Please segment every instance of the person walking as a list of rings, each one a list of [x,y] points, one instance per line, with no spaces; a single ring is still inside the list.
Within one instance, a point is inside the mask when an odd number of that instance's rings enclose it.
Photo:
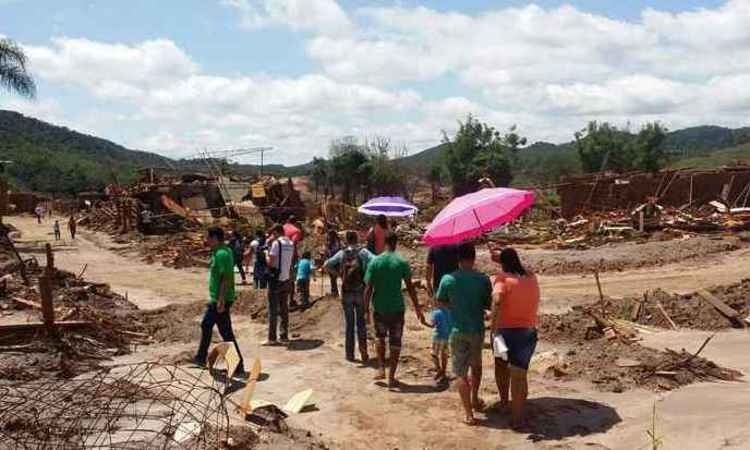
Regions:
[[[34,214],[36,215],[38,224],[42,224],[42,219],[44,216],[44,208],[40,205],[38,205],[34,210]]]
[[[376,224],[368,230],[367,241],[367,247],[370,252],[376,255],[379,255],[385,251],[386,247],[386,236],[389,230],[388,223],[386,216],[381,214],[376,217]]]
[[[283,233],[293,244],[292,274],[291,272],[292,279],[296,279],[296,267],[303,240],[304,240],[304,233],[301,226],[294,215],[290,215],[283,227]],[[298,307],[295,296],[295,284],[291,282],[290,300],[289,302],[291,307]]]
[[[326,252],[326,258],[330,259],[331,258],[338,253],[341,248],[340,240],[338,234],[334,225],[330,225],[327,233]],[[334,271],[329,271],[330,285],[330,294],[335,297],[339,297],[338,280],[338,272]]]
[[[255,289],[266,289],[268,281],[268,275],[266,254],[267,246],[265,233],[261,230],[257,230],[255,237],[250,245],[250,262],[253,266],[253,277]]]
[[[386,378],[385,366],[386,338],[388,338],[389,356],[388,387],[393,388],[399,387],[396,375],[402,344],[405,309],[404,299],[401,290],[403,280],[411,298],[417,317],[424,324],[424,317],[418,299],[415,287],[412,282],[412,273],[408,262],[396,252],[398,238],[395,233],[389,232],[385,238],[385,251],[380,255],[372,259],[368,264],[364,280],[366,285],[364,301],[364,310],[366,318],[370,320],[369,311],[372,304],[377,344],[378,367],[375,379],[381,380]]]
[[[441,281],[444,275],[454,272],[458,269],[458,256],[457,252],[458,246],[454,245],[445,245],[443,246],[431,247],[428,253],[427,260],[427,274],[426,279],[427,291],[430,298],[434,297],[435,290],[439,287]]]
[[[490,309],[491,303],[492,286],[489,277],[475,270],[476,251],[473,244],[463,243],[458,248],[458,270],[442,277],[436,296],[437,301],[449,301],[453,327],[450,336],[450,347],[453,373],[457,378],[456,382],[465,414],[464,421],[467,425],[475,425],[474,412],[484,410],[484,403],[479,397],[479,391],[482,375],[482,359],[481,355],[484,338],[484,311]]]
[[[297,288],[300,298],[300,304],[302,308],[308,308],[310,305],[310,285],[312,270],[312,260],[310,251],[305,251],[302,255],[297,264],[296,277]]]
[[[334,279],[339,276],[342,280],[342,304],[345,322],[345,356],[348,361],[353,362],[355,349],[355,326],[358,345],[362,364],[366,364],[369,360],[367,340],[367,331],[366,316],[364,310],[364,296],[365,286],[364,277],[367,271],[367,267],[373,256],[367,249],[359,247],[357,231],[346,231],[346,247],[338,251],[326,260],[323,267]]]
[[[436,308],[431,312],[431,322],[425,322],[424,325],[434,329],[432,340],[432,350],[431,355],[436,371],[435,380],[439,383],[448,383],[447,372],[447,364],[448,358],[449,340],[452,327],[452,320],[450,312],[449,300],[444,299],[437,302]]]
[[[232,250],[234,259],[234,263],[238,270],[241,277],[241,284],[246,284],[246,276],[243,264],[244,246],[244,242],[243,238],[241,234],[238,230],[234,230],[231,235],[229,242],[229,246]]]
[[[498,336],[503,340],[497,343],[504,345],[507,350],[506,359],[496,354],[495,361],[495,375],[502,407],[508,407],[510,393],[512,397],[511,412],[513,428],[517,430],[524,427],[523,409],[528,395],[528,384],[527,371],[537,343],[537,318],[540,299],[540,289],[536,275],[523,267],[516,251],[512,248],[506,248],[492,258],[500,262],[502,271],[494,277],[493,288],[493,307],[491,317],[493,335],[493,347]]]
[[[269,275],[268,308],[269,321],[268,340],[262,345],[277,345],[277,326],[279,327],[278,334],[281,343],[288,343],[289,313],[289,298],[292,293],[292,268],[294,256],[294,243],[285,236],[283,226],[278,224],[271,229],[271,236],[270,249],[267,256],[267,263]]]
[[[56,241],[59,241],[61,238],[61,234],[60,225],[58,220],[55,220],[53,227],[54,237]]]
[[[211,257],[209,267],[209,299],[201,325],[201,338],[198,350],[194,360],[195,365],[205,366],[207,362],[207,357],[214,325],[216,325],[222,338],[226,342],[233,342],[240,359],[237,371],[238,376],[244,374],[244,364],[238,343],[233,332],[230,311],[236,297],[234,273],[234,260],[232,251],[224,242],[225,238],[224,231],[218,227],[212,227],[207,230],[206,245],[211,249]]]
[[[75,238],[77,230],[77,219],[75,214],[70,217],[70,218],[68,222],[68,228],[71,238],[71,239],[75,240]]]

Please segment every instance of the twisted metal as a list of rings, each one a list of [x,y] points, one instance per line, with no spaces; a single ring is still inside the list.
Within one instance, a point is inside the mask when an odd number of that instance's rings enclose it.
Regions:
[[[205,370],[197,374],[179,366],[156,363],[142,363],[134,365],[115,366],[74,379],[24,383],[0,386],[0,449],[219,449],[227,439],[229,431],[229,417],[222,394],[224,388]]]

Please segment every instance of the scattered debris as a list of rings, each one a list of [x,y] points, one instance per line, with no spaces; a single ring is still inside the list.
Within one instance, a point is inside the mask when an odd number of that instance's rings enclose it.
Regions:
[[[541,338],[560,345],[557,360],[546,369],[546,373],[557,378],[582,378],[590,380],[598,389],[615,392],[622,392],[637,386],[655,390],[670,390],[698,381],[719,380],[734,381],[740,379],[742,374],[735,370],[723,368],[708,360],[699,356],[700,350],[693,355],[684,350],[678,352],[668,349],[663,352],[644,347],[635,342],[636,330],[628,326],[626,321],[610,320],[609,316],[601,317],[601,306],[597,304],[575,307],[568,313],[561,315],[541,315],[539,327]],[[611,339],[607,335],[607,329],[613,330]]]

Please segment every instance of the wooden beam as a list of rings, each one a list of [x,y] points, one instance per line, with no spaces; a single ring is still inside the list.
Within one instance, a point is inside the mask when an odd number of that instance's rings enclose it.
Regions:
[[[739,314],[737,311],[727,305],[715,296],[709,292],[705,290],[701,290],[697,292],[707,301],[711,304],[721,313],[728,318],[733,319],[737,319]]]
[[[678,328],[674,321],[673,321],[664,308],[661,303],[657,301],[656,305],[660,312],[670,325],[673,330],[677,330]]]
[[[12,297],[12,300],[17,303],[34,308],[42,310],[42,305],[39,303],[33,301],[27,300],[17,297]]]
[[[0,332],[32,331],[46,328],[45,323],[41,322],[37,323],[28,323],[4,325],[0,325]],[[93,325],[93,322],[87,321],[60,321],[55,323],[55,326],[59,328],[81,328]]]

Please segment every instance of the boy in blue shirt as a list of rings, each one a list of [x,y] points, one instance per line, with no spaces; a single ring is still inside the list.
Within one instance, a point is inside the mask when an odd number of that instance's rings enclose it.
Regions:
[[[437,299],[437,308],[432,311],[431,316],[431,323],[426,322],[423,324],[434,329],[432,343],[432,358],[435,365],[436,371],[435,379],[439,382],[447,382],[446,372],[448,356],[449,339],[452,326],[452,318],[450,310],[449,300],[445,299]]]
[[[306,308],[310,306],[309,297],[310,299],[310,278],[312,270],[311,253],[310,251],[305,251],[297,264],[297,280],[296,278],[297,289],[300,295],[300,300],[302,308]]]

